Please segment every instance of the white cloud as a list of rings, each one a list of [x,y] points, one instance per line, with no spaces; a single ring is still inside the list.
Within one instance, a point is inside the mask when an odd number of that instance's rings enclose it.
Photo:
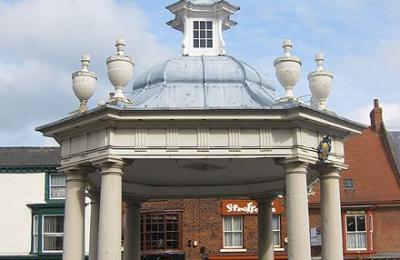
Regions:
[[[0,145],[17,145],[46,144],[46,138],[42,138],[32,129],[37,126],[65,116],[77,107],[77,101],[73,94],[71,84],[71,73],[80,67],[80,56],[84,53],[90,53],[92,57],[92,63],[90,69],[98,74],[98,89],[90,104],[94,105],[111,90],[106,74],[105,60],[110,55],[115,54],[114,39],[122,35],[127,43],[127,54],[133,57],[135,61],[135,76],[156,63],[173,55],[174,51],[166,47],[149,31],[147,18],[141,10],[132,4],[110,0],[38,0],[34,1],[26,0],[19,1],[0,2],[0,49],[4,50],[0,54],[0,94],[2,98],[0,105],[1,136]]]

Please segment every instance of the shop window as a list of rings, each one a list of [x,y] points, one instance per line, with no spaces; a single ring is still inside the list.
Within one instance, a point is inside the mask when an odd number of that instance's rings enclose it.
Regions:
[[[273,215],[273,235],[274,247],[279,248],[281,247],[281,242],[280,219],[280,215]]]
[[[242,216],[225,216],[223,220],[224,243],[224,248],[243,248],[243,220]]]
[[[63,240],[64,228],[64,216],[58,215],[44,215],[43,217],[42,224],[43,228],[42,229],[42,248],[43,252],[58,252],[62,251]]]
[[[346,242],[347,250],[367,250],[368,243],[367,230],[367,224],[366,217],[365,213],[355,212],[348,212],[346,215]]]
[[[143,213],[141,216],[141,250],[181,250],[180,231],[181,227],[180,218],[180,213],[169,213]]]
[[[193,24],[193,47],[196,48],[213,48],[213,25],[212,21],[194,21]]]
[[[61,174],[58,174],[52,173],[50,174],[49,175],[49,199],[65,199],[65,176]]]

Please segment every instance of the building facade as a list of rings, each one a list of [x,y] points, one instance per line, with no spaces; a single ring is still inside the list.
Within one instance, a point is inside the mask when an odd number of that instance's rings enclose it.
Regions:
[[[0,149],[0,203],[1,215],[0,228],[1,232],[0,239],[0,259],[61,259],[62,252],[63,236],[65,193],[65,177],[55,169],[59,166],[60,149],[53,147],[5,147]],[[90,209],[89,200],[87,200],[86,215],[90,216]],[[89,219],[87,221],[89,227]]]
[[[349,138],[344,145],[349,168],[341,174],[340,184],[344,259],[400,259],[400,193],[399,170],[400,132],[388,132],[383,125],[382,111],[376,99],[371,115],[371,126],[360,135]],[[146,240],[148,247],[144,246],[142,237],[142,253],[149,259],[179,259],[178,255],[183,254],[189,259],[257,259],[257,210],[252,208],[257,202],[240,198],[230,200],[210,199],[156,201],[144,203],[142,207],[142,216],[146,217],[154,214],[158,216],[174,212],[179,220],[179,242],[175,248],[162,248]],[[312,254],[314,259],[321,259],[321,223],[319,181],[310,186],[309,195],[310,229],[311,237]],[[273,223],[275,259],[287,259],[287,230],[284,197],[274,199],[274,219]],[[146,226],[147,222],[142,219],[142,232],[146,233],[151,226]],[[227,204],[231,210],[235,207],[236,211],[227,212]],[[236,239],[230,238],[236,235]]]

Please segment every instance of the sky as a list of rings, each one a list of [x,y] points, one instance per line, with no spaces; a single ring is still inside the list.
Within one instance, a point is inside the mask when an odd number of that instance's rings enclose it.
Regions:
[[[89,102],[89,107],[96,107],[99,101],[105,100],[112,88],[107,78],[105,60],[115,52],[114,42],[117,37],[124,37],[127,44],[126,51],[135,61],[135,77],[159,62],[181,54],[180,45],[182,34],[164,24],[174,16],[164,8],[175,0],[0,0],[0,146],[26,146],[55,145],[54,140],[42,137],[34,128],[64,117],[79,106],[72,90],[71,74],[80,69],[80,56],[88,52],[92,58],[90,69],[98,74],[97,91]],[[325,67],[334,74],[332,93],[328,99],[328,108],[341,116],[369,125],[369,113],[373,105],[373,99],[378,98],[383,109],[385,124],[388,129],[400,130],[400,1],[396,0],[287,0],[283,1],[269,0],[229,0],[242,8],[231,18],[239,24],[225,32],[227,54],[234,56],[253,66],[270,78],[277,90],[277,98],[285,93],[274,75],[273,60],[282,55],[282,39],[291,38],[294,44],[293,54],[301,58],[303,63],[301,78],[294,91],[296,95],[307,101],[311,98],[306,75],[315,69],[314,55],[318,52],[323,52],[326,60]],[[126,90],[130,92],[131,82]]]

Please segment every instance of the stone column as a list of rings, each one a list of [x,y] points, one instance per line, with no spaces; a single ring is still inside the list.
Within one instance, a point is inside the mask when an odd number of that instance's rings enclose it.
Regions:
[[[273,232],[273,226],[272,203],[272,197],[268,197],[257,200],[258,210],[258,260],[273,260],[274,258]]]
[[[340,169],[333,167],[324,167],[320,172],[321,198],[321,214],[322,236],[322,260],[343,260],[342,226],[341,217],[340,192],[339,177]]]
[[[91,208],[90,229],[90,234],[89,255],[89,260],[97,260],[98,250],[98,238],[99,218],[99,196],[97,195],[92,195],[90,196],[91,202]]]
[[[128,202],[127,205],[126,221],[124,241],[124,260],[140,260],[140,202]]]
[[[66,196],[65,203],[64,226],[63,251],[63,260],[84,260],[85,254],[85,237],[84,233],[85,217],[85,186],[87,173],[80,170],[75,170],[65,171],[66,181]]]
[[[123,170],[122,170],[124,163],[121,161],[104,162],[100,165],[101,171],[101,184],[100,203],[99,220],[98,243],[98,260],[121,260],[121,240],[122,194],[122,178]]]
[[[286,206],[288,230],[288,260],[311,260],[310,238],[308,206],[307,183],[307,170],[308,164],[300,162],[282,163],[286,171]]]

